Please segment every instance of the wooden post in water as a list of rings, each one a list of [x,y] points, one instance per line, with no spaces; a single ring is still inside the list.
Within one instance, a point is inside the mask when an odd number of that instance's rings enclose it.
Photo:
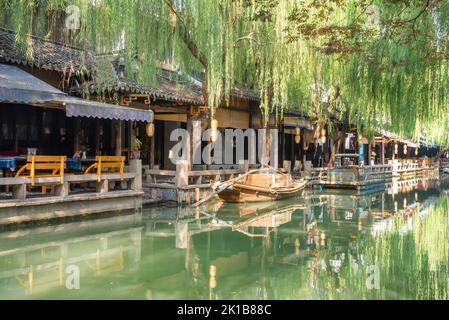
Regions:
[[[291,171],[291,161],[287,160],[284,160],[283,163],[283,169],[290,173]]]

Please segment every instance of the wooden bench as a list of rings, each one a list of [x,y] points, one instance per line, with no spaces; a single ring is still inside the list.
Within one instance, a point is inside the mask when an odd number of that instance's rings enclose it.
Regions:
[[[26,164],[21,168],[20,168],[16,174],[16,177],[21,177],[24,172],[28,170],[29,175],[24,176],[31,179],[32,186],[35,186],[35,177],[59,177],[60,184],[64,184],[64,174],[66,165],[67,157],[65,156],[28,156]]]
[[[101,175],[104,169],[108,169],[106,170],[112,169],[120,174],[121,179],[123,182],[124,176],[125,156],[96,156],[96,162],[88,168],[84,173],[89,175],[92,170],[96,169],[96,173],[98,178],[98,182],[101,182]]]

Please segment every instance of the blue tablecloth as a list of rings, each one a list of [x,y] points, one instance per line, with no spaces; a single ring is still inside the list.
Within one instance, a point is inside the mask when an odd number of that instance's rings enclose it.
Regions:
[[[0,169],[15,169],[17,168],[17,164],[16,162],[20,160],[25,160],[25,158],[21,157],[0,157]]]
[[[68,158],[66,164],[66,169],[69,170],[81,170],[82,168],[82,164],[80,159],[76,159]]]

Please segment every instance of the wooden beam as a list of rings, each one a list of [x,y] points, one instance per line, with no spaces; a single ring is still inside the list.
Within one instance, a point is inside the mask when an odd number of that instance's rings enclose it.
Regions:
[[[187,114],[188,112],[188,111],[187,107],[183,107],[165,106],[151,106],[151,110],[156,113],[174,113]]]

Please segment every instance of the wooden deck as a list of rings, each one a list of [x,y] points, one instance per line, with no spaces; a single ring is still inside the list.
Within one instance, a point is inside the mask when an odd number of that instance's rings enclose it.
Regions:
[[[160,170],[147,170],[144,175],[143,187],[150,193],[150,199],[157,199],[165,201],[172,201],[176,202],[180,205],[184,204],[189,205],[199,201],[199,200],[208,196],[212,191],[212,186],[211,182],[218,181],[224,181],[232,178],[247,172],[248,168],[235,169],[213,170],[198,170],[194,171],[190,170],[187,163],[181,162],[177,164],[176,171]]]
[[[433,176],[437,170],[434,166],[426,166],[415,163],[407,163],[403,164],[394,162],[387,165],[359,166],[340,168],[321,168],[312,170],[308,177],[309,185],[316,186],[320,186],[324,188],[339,189],[351,189],[361,193],[375,192],[384,190],[387,183],[389,183],[394,179],[404,179],[413,177],[428,176]]]
[[[0,226],[66,218],[104,212],[117,211],[133,209],[140,212],[142,208],[142,200],[144,193],[142,187],[142,169],[140,161],[132,161],[129,168],[129,172],[121,173],[101,174],[65,175],[62,182],[60,176],[37,177],[33,179],[26,177],[0,178],[0,185],[13,190],[9,193],[3,193],[0,199]],[[33,188],[43,186],[53,191],[46,193],[32,192]]]

